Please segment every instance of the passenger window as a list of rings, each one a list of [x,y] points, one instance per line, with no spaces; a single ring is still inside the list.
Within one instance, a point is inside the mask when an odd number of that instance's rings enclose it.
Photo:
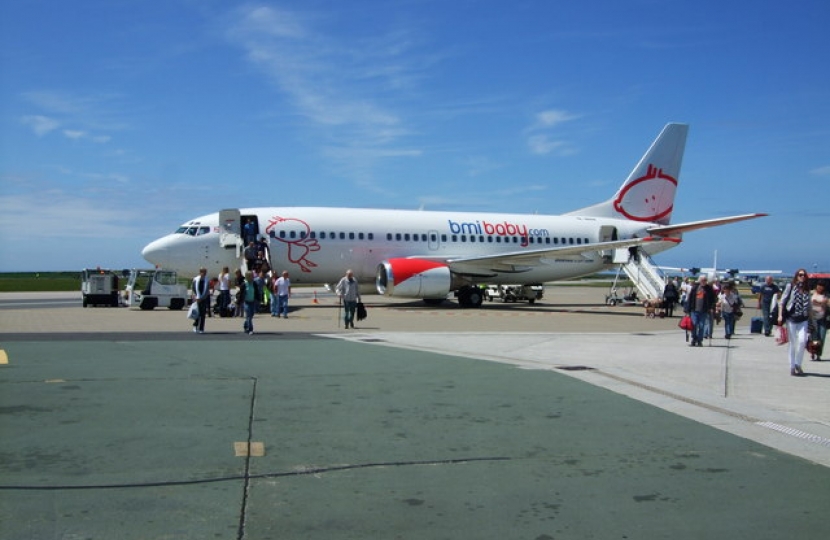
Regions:
[[[395,237],[397,242],[402,240],[402,236],[401,233],[396,233]]]
[[[374,236],[373,238],[373,233],[368,233],[368,240],[373,240]]]
[[[355,238],[355,234],[354,232],[350,232],[349,234],[349,238],[350,240],[354,240]]]
[[[345,232],[341,232],[339,235],[339,237],[341,240],[345,240],[346,238]]]
[[[387,233],[387,240],[390,241],[394,238],[393,237],[392,233]]]
[[[404,241],[410,241],[410,235],[409,233],[405,233],[404,236]]]

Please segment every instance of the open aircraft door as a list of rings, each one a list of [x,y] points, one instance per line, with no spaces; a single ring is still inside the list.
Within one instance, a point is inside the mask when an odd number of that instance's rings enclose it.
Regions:
[[[224,247],[240,245],[241,239],[241,215],[239,209],[224,209],[219,212],[220,240],[220,245]]]
[[[606,264],[618,264],[627,262],[628,258],[628,253],[626,249],[613,249],[609,250],[605,250],[601,252],[603,260]],[[612,226],[601,226],[599,234],[599,242],[610,242],[618,240],[618,232],[616,227]]]

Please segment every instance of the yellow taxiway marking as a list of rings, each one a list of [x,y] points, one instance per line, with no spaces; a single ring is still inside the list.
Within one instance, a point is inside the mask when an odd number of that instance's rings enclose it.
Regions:
[[[263,457],[265,454],[265,450],[264,443],[260,442],[251,442],[250,445],[246,442],[234,442],[235,457]]]
[[[6,365],[9,363],[7,354],[4,349],[0,349],[0,365]]]

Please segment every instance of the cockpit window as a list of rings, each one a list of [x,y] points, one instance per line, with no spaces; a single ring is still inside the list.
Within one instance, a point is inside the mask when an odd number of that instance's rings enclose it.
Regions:
[[[176,230],[175,234],[186,234],[190,236],[199,236],[210,232],[210,227],[206,226],[199,226],[202,225],[198,222],[191,222],[181,226]]]

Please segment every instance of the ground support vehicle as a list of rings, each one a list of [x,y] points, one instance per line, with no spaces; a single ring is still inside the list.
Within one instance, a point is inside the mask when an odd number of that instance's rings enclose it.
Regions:
[[[637,293],[631,286],[621,296],[616,288],[612,288],[611,292],[605,297],[606,304],[610,306],[623,305],[636,305],[640,303]]]
[[[137,307],[143,310],[151,310],[157,307],[166,307],[172,310],[180,310],[184,308],[189,296],[187,287],[179,283],[177,273],[171,270],[155,269],[131,269],[129,273],[129,280],[124,292],[125,303],[130,307]]]
[[[544,293],[544,285],[490,285],[484,289],[485,298],[489,301],[494,301],[499,299],[503,302],[513,302],[526,301],[532,304],[537,300],[541,300]]]
[[[119,307],[119,279],[118,274],[110,270],[97,268],[95,269],[83,269],[81,273],[81,283],[82,303],[83,307],[104,305],[102,306]]]

